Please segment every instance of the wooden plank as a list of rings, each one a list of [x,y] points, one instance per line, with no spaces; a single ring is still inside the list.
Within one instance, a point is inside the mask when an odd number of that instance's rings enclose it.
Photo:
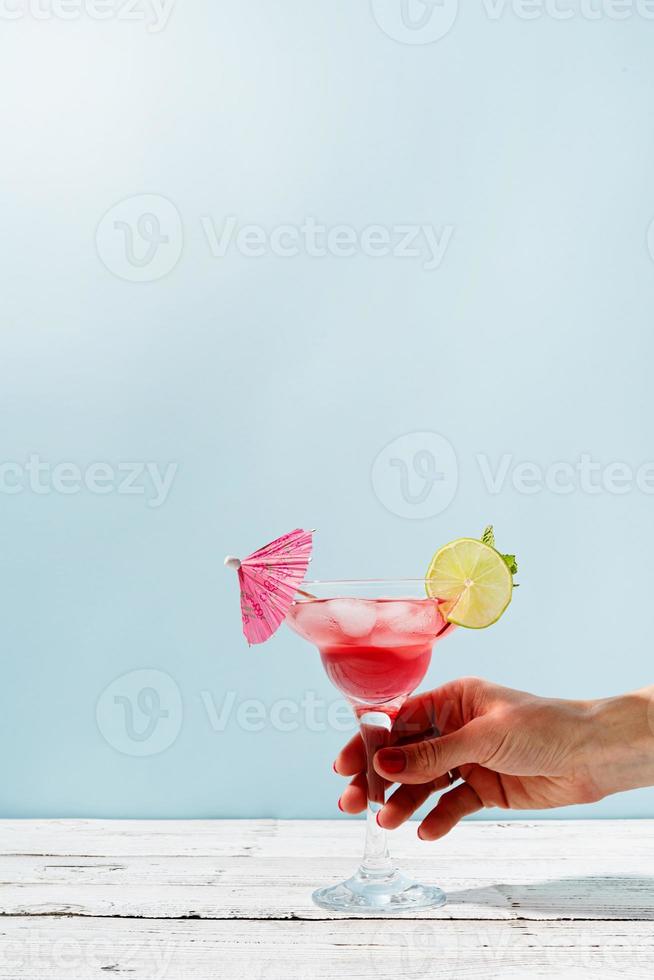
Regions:
[[[316,873],[323,878],[335,878],[338,866],[345,872],[353,870],[353,863],[348,858],[316,857],[309,858],[279,857],[131,857],[110,858],[79,856],[42,857],[29,855],[3,857],[0,862],[0,885],[111,885],[204,886],[245,884],[249,886],[272,881],[281,884],[292,884],[299,881],[313,883]],[[514,859],[507,865],[506,855],[488,855],[482,863],[468,862],[464,866],[459,858],[414,854],[404,863],[420,875],[438,876],[460,887],[491,884],[501,879],[502,874],[516,882],[525,883],[546,879],[552,875],[552,861],[540,858],[527,861]],[[623,855],[604,855],[600,861],[573,854],[559,857],[556,868],[568,879],[593,876],[600,878],[622,877],[626,879],[643,876],[647,863],[639,852]]]
[[[105,919],[27,919],[0,919],[0,980],[66,980],[107,980],[107,976],[138,980],[206,980],[210,976],[226,980],[307,980],[347,976],[349,980],[373,980],[392,975],[405,980],[434,977],[440,980],[501,980],[509,978],[619,978],[651,979],[654,962],[654,937],[649,923],[575,923],[407,921],[271,922],[171,922]]]
[[[325,821],[225,820],[146,821],[126,820],[0,820],[0,855],[81,855],[107,857],[131,855],[212,856],[246,856],[253,853],[268,856],[340,856],[357,859],[362,849],[363,823],[360,819]],[[595,856],[629,854],[636,846],[645,848],[644,853],[654,853],[654,820],[550,821],[466,821],[436,845],[417,840],[415,821],[390,834],[393,850],[398,856],[437,849],[440,854],[473,861],[504,849],[505,860],[538,858],[557,859],[563,854]]]
[[[154,918],[198,917],[215,919],[238,918],[326,918],[329,914],[315,908],[309,897],[316,886],[346,877],[353,867],[342,859],[180,858],[124,858],[118,862],[95,858],[22,858],[3,858],[0,887],[0,913],[7,915],[39,915],[130,916]],[[654,876],[642,874],[642,858],[634,857],[626,861],[604,859],[600,865],[581,858],[555,865],[545,861],[507,863],[496,858],[462,869],[458,861],[413,860],[410,869],[420,880],[439,882],[448,892],[448,906],[420,917],[467,919],[558,919],[565,918],[654,920]]]
[[[148,821],[126,820],[4,820],[0,822],[0,855],[16,854],[114,856],[131,855],[243,855],[259,850],[260,842],[279,833],[278,822],[271,820],[252,821],[228,820]]]
[[[269,881],[258,887],[188,887],[163,889],[159,886],[126,887],[122,886],[45,886],[1,887],[1,914],[18,916],[53,915],[128,917],[159,919],[199,918],[206,919],[328,919],[332,915],[314,906],[310,898],[313,888],[320,884],[331,883],[332,879],[318,878],[292,887]],[[617,880],[605,886],[601,879],[567,882],[555,878],[548,881],[526,885],[511,883],[466,889],[447,888],[448,902],[446,907],[414,916],[423,919],[490,920],[528,919],[536,921],[570,919],[621,920],[654,920],[652,905],[652,879]]]

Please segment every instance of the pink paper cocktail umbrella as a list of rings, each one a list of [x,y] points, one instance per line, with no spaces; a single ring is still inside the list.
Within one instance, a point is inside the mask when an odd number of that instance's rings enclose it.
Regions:
[[[225,559],[225,565],[237,570],[239,578],[243,631],[249,644],[262,643],[274,633],[284,619],[306,574],[312,550],[312,531],[297,529],[262,547],[243,560],[228,555]]]

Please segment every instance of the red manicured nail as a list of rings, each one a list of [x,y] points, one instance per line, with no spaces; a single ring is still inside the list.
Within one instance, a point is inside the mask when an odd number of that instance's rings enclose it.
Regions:
[[[345,812],[341,803],[341,799],[339,797],[338,802],[338,807],[341,812]]]
[[[334,772],[334,773],[338,774],[338,771],[336,767],[336,763],[335,762],[332,764],[332,768]]]
[[[424,841],[426,839],[423,835],[421,827],[418,827],[417,831],[417,835],[419,838],[419,839]]]
[[[400,773],[406,768],[406,756],[403,750],[395,748],[381,749],[377,756],[377,761],[384,770],[391,773]]]
[[[381,828],[382,826],[380,822],[380,816],[381,810],[377,812],[375,817],[377,825]]]

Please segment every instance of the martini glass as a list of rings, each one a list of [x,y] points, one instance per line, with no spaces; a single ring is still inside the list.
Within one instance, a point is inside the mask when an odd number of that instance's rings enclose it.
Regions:
[[[307,581],[286,616],[286,621],[291,628],[318,648],[326,672],[332,682],[348,699],[357,717],[366,750],[368,797],[365,848],[361,865],[351,878],[337,885],[320,889],[313,893],[313,901],[322,908],[352,914],[390,914],[431,909],[445,904],[446,896],[439,887],[416,883],[396,869],[390,856],[385,832],[377,823],[376,816],[385,800],[385,783],[372,766],[373,753],[389,743],[391,728],[404,702],[423,679],[429,665],[434,644],[455,628],[444,619],[438,599],[426,598],[424,579],[388,580]]]

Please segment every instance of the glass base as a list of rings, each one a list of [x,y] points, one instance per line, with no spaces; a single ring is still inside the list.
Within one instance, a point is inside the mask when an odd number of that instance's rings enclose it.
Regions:
[[[439,888],[418,883],[398,872],[380,876],[368,874],[360,868],[350,879],[339,884],[315,891],[312,896],[314,903],[323,909],[350,914],[367,915],[393,915],[405,912],[414,912],[437,908],[446,904],[446,894]]]

